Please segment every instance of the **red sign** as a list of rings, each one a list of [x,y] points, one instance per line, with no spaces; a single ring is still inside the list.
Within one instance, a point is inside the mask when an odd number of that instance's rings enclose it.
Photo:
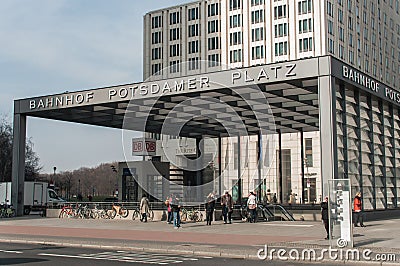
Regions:
[[[138,139],[132,139],[132,155],[134,156],[151,155],[149,156],[155,155],[156,151],[156,141],[154,140],[145,139],[141,138],[136,138]]]

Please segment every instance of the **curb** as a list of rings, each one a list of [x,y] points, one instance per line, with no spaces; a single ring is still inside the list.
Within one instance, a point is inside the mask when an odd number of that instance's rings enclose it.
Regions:
[[[52,241],[23,240],[16,239],[0,239],[1,243],[30,244],[58,246],[76,248],[103,249],[110,250],[138,251],[139,252],[149,252],[167,254],[186,255],[222,258],[252,260],[260,260],[255,253],[253,254],[249,254],[231,253],[227,250],[211,251],[184,250],[175,248],[163,248],[141,247],[118,246],[112,245],[90,244],[65,243]],[[311,264],[324,262],[325,263],[329,263],[349,265],[359,265],[360,263],[368,265],[385,265],[390,266],[395,265],[399,265],[398,262],[359,261],[345,260],[334,260],[327,258],[327,259],[315,261],[307,260],[309,261],[295,260],[286,260],[289,262],[306,262]],[[271,248],[290,248],[292,247],[276,246]],[[272,260],[264,259],[264,261],[274,261]]]

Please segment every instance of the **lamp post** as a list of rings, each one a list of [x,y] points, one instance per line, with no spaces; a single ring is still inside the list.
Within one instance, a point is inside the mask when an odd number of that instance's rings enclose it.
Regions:
[[[115,166],[113,165],[110,166],[112,170],[115,174],[116,176],[115,191],[117,193],[115,193],[118,198],[118,192],[117,194],[118,188],[118,181],[117,172],[118,172]],[[111,186],[111,182],[110,180],[110,184]]]
[[[56,187],[55,183],[56,175],[56,171],[57,167],[55,165],[53,168],[54,173],[53,174],[53,183],[52,181],[54,188]]]

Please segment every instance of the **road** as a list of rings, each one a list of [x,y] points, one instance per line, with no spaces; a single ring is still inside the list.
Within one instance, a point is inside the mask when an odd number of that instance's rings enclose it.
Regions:
[[[80,248],[61,247],[46,245],[38,245],[18,244],[0,243],[0,265],[55,265],[60,266],[83,265],[120,265],[136,265],[141,266],[146,264],[163,265],[177,265],[200,266],[220,265],[223,266],[239,266],[250,265],[254,266],[269,265],[301,265],[303,264],[289,262],[252,260],[216,258],[188,255],[161,254],[157,253],[113,250]]]

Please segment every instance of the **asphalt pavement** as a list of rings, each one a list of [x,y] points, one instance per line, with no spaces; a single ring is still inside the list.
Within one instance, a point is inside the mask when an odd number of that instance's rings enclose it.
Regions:
[[[324,239],[324,228],[320,222],[297,221],[293,222],[262,222],[253,224],[237,221],[232,224],[224,224],[218,220],[211,226],[206,226],[204,222],[183,224],[181,228],[177,230],[164,222],[143,222],[120,219],[112,220],[92,220],[45,218],[31,215],[9,219],[0,219],[0,242],[18,244],[43,244],[64,247],[72,247],[128,251],[133,252],[154,252],[180,254],[198,256],[207,256],[215,258],[230,258],[259,260],[257,253],[267,245],[269,249],[296,249],[300,252],[305,249],[314,249],[319,250],[330,247],[328,241]],[[365,228],[354,228],[354,236],[355,246],[361,250],[370,249],[375,253],[396,254],[396,261],[394,265],[398,265],[400,257],[400,230],[398,230],[399,219],[369,222]],[[374,261],[375,265],[382,265],[381,261]],[[383,264],[391,265],[387,261]]]

